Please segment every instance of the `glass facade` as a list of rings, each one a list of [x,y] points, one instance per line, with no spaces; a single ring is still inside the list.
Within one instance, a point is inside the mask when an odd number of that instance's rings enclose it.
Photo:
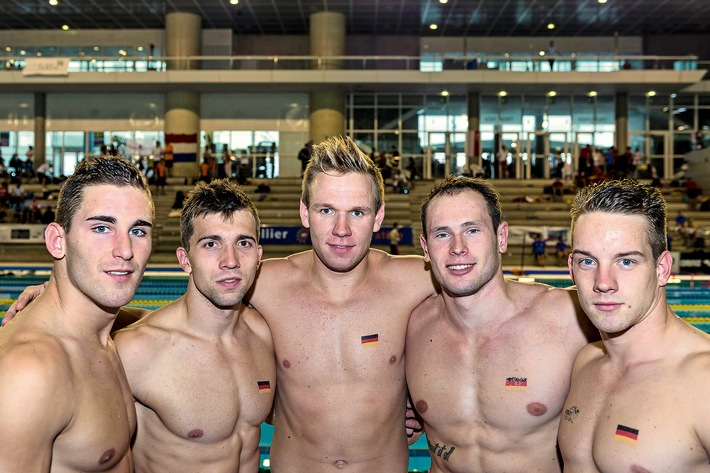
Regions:
[[[473,134],[468,131],[468,96],[462,94],[354,93],[346,95],[346,130],[367,153],[395,155],[395,150],[402,156],[389,164],[428,178],[442,177],[448,173],[467,173],[472,165],[480,165],[489,177],[545,178],[576,171],[578,151],[588,144],[602,153],[615,145],[615,95],[573,94],[483,94],[479,96],[480,145],[474,145]],[[140,97],[130,106],[112,96],[97,96],[95,107],[84,113],[70,109],[74,96],[48,97],[48,115],[55,118],[48,126],[45,152],[56,176],[70,174],[81,159],[98,154],[102,145],[112,144],[123,154],[137,160],[142,156],[150,157],[156,141],[164,142],[162,130],[163,111],[155,96]],[[710,97],[702,94],[628,95],[628,145],[659,171],[660,177],[670,178],[680,169],[687,153],[697,147],[710,145]],[[219,126],[213,131],[201,133],[203,150],[208,136],[219,157],[225,144],[235,161],[246,153],[254,177],[279,177],[282,133],[260,127],[257,118],[250,120],[245,109],[237,129]],[[28,146],[34,145],[33,97],[25,94],[3,94],[0,111],[0,152],[7,166],[14,153],[24,160]],[[122,121],[134,128],[102,129],[102,121]],[[493,170],[494,157],[501,153],[505,149],[505,169]],[[301,146],[302,136],[287,138]],[[286,151],[288,156],[298,154],[296,149]]]

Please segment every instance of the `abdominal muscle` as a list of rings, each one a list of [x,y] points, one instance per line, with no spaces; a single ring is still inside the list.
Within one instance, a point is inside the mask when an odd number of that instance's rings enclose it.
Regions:
[[[333,471],[338,468],[352,473],[359,472],[385,471],[393,473],[406,472],[408,465],[408,453],[405,429],[405,401],[403,389],[396,395],[396,399],[388,398],[391,393],[370,389],[360,394],[351,389],[342,394],[333,394],[338,388],[293,398],[297,400],[292,411],[283,400],[290,393],[281,391],[281,385],[276,399],[274,419],[275,427],[270,456],[272,470],[276,473]]]
[[[473,431],[468,428],[456,430],[443,438],[430,428],[427,441],[432,462],[431,473],[499,473],[514,471],[533,471],[543,473],[561,473],[561,469],[554,439],[556,424],[549,423],[532,432],[505,432],[490,426],[480,425]]]

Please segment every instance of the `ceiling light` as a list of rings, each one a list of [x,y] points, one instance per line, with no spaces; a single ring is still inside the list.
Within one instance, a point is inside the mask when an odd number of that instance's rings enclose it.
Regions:
[[[62,30],[66,31],[70,29],[68,25],[66,25],[66,24],[62,26]]]
[[[648,94],[645,94],[649,97],[652,97],[656,95],[656,92],[652,90],[646,93]]]
[[[438,1],[442,4],[445,4],[449,1],[447,0],[440,0]]]
[[[58,5],[58,0],[49,0],[49,4],[53,6],[54,6]]]
[[[4,49],[8,52],[11,52],[12,50],[12,48],[8,46]]]
[[[498,93],[498,96],[502,97],[507,96],[507,92],[503,90]]]
[[[230,4],[235,5],[237,5],[239,1],[240,0],[230,0]]]
[[[540,55],[538,56],[543,56],[545,55],[545,51],[540,50],[538,54]]]
[[[142,46],[138,46],[137,49],[137,50],[142,52],[144,49]]]
[[[441,92],[441,96],[445,97],[449,95],[449,92],[446,90],[442,90]]]
[[[554,91],[549,91],[547,95],[551,97],[552,97],[556,96],[556,92]]]
[[[598,0],[598,3],[603,4],[604,4],[608,1],[606,0]]]
[[[429,28],[432,30],[436,30],[438,27],[438,25],[434,23],[430,24]]]
[[[596,97],[598,93],[595,91],[590,91],[588,94],[589,97]]]
[[[555,24],[553,23],[549,23],[547,26],[547,28],[551,30],[555,28]]]

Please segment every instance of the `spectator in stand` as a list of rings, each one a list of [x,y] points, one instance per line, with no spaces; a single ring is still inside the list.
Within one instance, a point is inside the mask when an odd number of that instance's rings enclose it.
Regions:
[[[554,71],[554,67],[555,59],[558,53],[557,49],[556,49],[554,41],[550,40],[548,46],[546,53],[546,57],[547,56],[550,69],[550,71]]]
[[[165,186],[166,186],[167,170],[163,159],[159,159],[154,166],[154,173],[156,188],[156,195],[166,195],[166,191]]]
[[[562,235],[560,235],[555,245],[555,252],[557,260],[557,264],[562,267],[566,263],[569,253],[570,253],[569,246],[565,241]]]
[[[256,188],[254,192],[258,194],[257,201],[264,201],[269,193],[271,192],[271,189],[268,183],[264,181],[262,181]]]
[[[51,165],[46,161],[37,167],[36,172],[37,177],[39,183],[43,186],[47,185],[48,177],[51,172]]]
[[[546,252],[545,254],[546,247],[546,243],[542,236],[543,235],[538,234],[532,244],[533,253],[536,263],[540,266],[545,266],[546,260]]]
[[[211,166],[209,161],[209,157],[204,157],[202,162],[199,168],[199,176],[198,180],[200,181],[209,183],[211,180],[210,174]]]
[[[172,143],[167,142],[163,150],[163,154],[165,162],[167,177],[171,177],[174,159],[174,151]]]
[[[690,177],[685,180],[685,197],[689,204],[691,210],[697,210],[697,203],[698,197],[702,194],[702,190],[697,183],[693,178]]]

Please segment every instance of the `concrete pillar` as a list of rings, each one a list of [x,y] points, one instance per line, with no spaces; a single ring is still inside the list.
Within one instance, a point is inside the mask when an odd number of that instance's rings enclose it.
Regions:
[[[46,161],[46,93],[34,93],[34,166],[35,168]]]
[[[342,69],[342,60],[327,59],[328,56],[341,56],[345,55],[345,18],[344,14],[335,12],[318,12],[310,15],[310,54],[313,56],[319,56],[321,60],[315,61],[314,68],[323,69]]]
[[[481,150],[480,127],[480,93],[469,93],[467,100],[468,128],[468,148],[466,152],[467,160],[467,166],[474,164],[481,165]]]
[[[166,37],[166,55],[169,57],[178,57],[199,56],[201,53],[201,18],[198,14],[178,12],[173,12],[166,15],[165,33]],[[198,61],[183,59],[167,60],[167,70],[173,70],[198,69],[200,66]]]
[[[625,152],[627,146],[629,146],[628,119],[628,93],[617,93],[615,99],[615,126],[616,130],[615,137],[615,146],[619,153]]]
[[[171,173],[171,177],[185,177],[190,184],[199,174],[199,162],[200,152],[199,147],[200,125],[200,93],[175,91],[166,93],[165,100],[165,143],[172,143],[174,151],[174,166]]]
[[[327,59],[333,56],[343,56],[345,52],[345,15],[335,12],[318,12],[310,15],[310,55],[320,57],[313,64],[313,68],[326,69],[342,69],[342,60]],[[345,99],[343,91],[338,89],[328,89],[310,93],[309,106],[309,124],[310,128],[309,137],[314,143],[318,143],[330,137],[344,134]]]
[[[171,173],[171,177],[184,177],[189,182],[199,175],[200,97],[199,93],[180,91],[166,92],[165,99],[165,143],[172,143],[174,151],[174,166]],[[166,56],[173,58],[186,58],[190,56],[199,56],[201,52],[201,17],[197,14],[181,12],[171,12],[166,15]],[[199,69],[200,65],[197,61],[185,59],[175,59],[167,61],[167,70]]]
[[[343,91],[337,90],[326,90],[326,91],[311,92],[309,101],[310,125],[309,138],[316,144],[321,142],[328,138],[335,136],[344,134],[344,113],[345,103]]]

